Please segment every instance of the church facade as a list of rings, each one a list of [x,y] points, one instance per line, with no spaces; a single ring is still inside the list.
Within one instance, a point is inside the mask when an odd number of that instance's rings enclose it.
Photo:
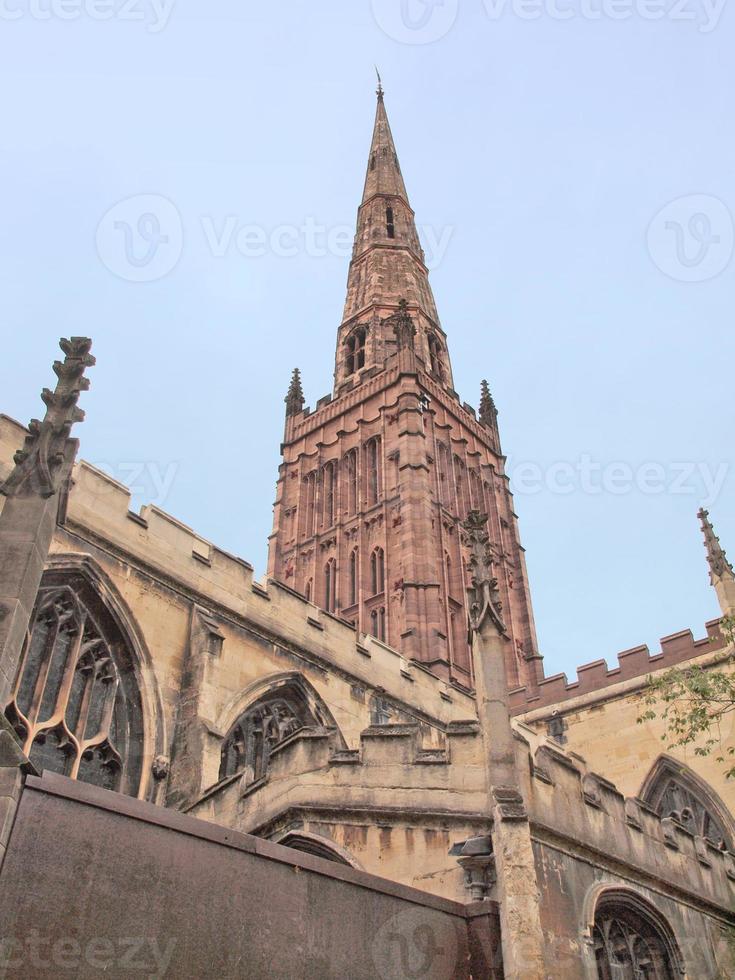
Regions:
[[[56,391],[44,390],[46,417],[27,426],[0,415],[0,688],[4,765],[86,783],[460,903],[497,907],[501,941],[488,976],[523,978],[711,978],[734,975],[735,793],[714,758],[663,750],[661,721],[638,723],[648,676],[677,664],[718,665],[732,653],[715,620],[696,641],[688,630],[667,636],[653,654],[643,647],[623,652],[613,667],[599,660],[579,668],[577,681],[543,674],[518,523],[504,467],[495,403],[485,382],[476,411],[454,391],[449,350],[435,304],[380,89],[336,355],[333,392],[308,410],[297,370],[289,386],[267,577],[259,583],[250,567],[153,505],[133,514],[127,489],[77,457],[71,427],[83,417],[76,404],[94,360],[83,337],[64,341]],[[735,577],[705,511],[700,513],[710,573],[724,616],[735,614]],[[2,848],[10,838],[23,779],[4,799]]]

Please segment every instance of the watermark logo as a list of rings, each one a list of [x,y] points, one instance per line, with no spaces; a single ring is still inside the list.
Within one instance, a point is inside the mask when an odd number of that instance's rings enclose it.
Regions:
[[[74,938],[57,938],[43,934],[35,927],[24,936],[0,936],[0,971],[11,971],[14,976],[55,975],[66,973],[70,975],[89,974],[90,970],[129,976],[140,974],[153,980],[161,980],[167,975],[177,943],[174,937],[163,942],[154,937],[138,937],[122,938],[92,937],[85,944]]]
[[[429,976],[451,978],[456,972],[458,949],[456,933],[451,925],[440,927],[440,920],[420,908],[404,910],[388,919],[377,932],[372,945],[372,958],[378,974],[384,980],[400,977],[412,980]]]
[[[158,34],[167,26],[176,0],[0,0],[0,21],[13,22],[25,19],[44,22],[58,20],[69,22],[85,19],[98,22],[107,21],[142,23],[149,34]]]
[[[498,21],[507,14],[526,21],[535,21],[545,18],[557,21],[576,19],[595,22],[603,20],[622,21],[637,19],[648,21],[668,20],[674,22],[696,23],[698,31],[705,34],[712,32],[718,25],[726,0],[482,0],[488,19]]]
[[[96,234],[97,251],[102,262],[115,275],[130,282],[151,282],[162,278],[174,269],[180,258],[183,246],[183,227],[180,214],[173,203],[162,195],[142,194],[120,201],[107,211],[99,223]]]
[[[732,256],[734,239],[733,218],[726,205],[718,198],[707,195],[697,194],[678,198],[668,203],[654,216],[647,229],[647,244],[649,253],[656,266],[670,278],[684,282],[701,282],[714,278],[726,268]]]
[[[374,18],[381,30],[390,38],[401,43],[416,45],[426,44],[439,40],[450,31],[457,17],[459,0],[370,0]]]
[[[658,461],[645,461],[635,464],[623,461],[600,461],[587,454],[583,454],[577,459],[556,461],[543,465],[530,461],[518,461],[508,458],[507,470],[513,495],[533,495],[543,493],[566,496],[574,494],[623,496],[634,493],[646,496],[685,495],[693,496],[705,506],[711,506],[720,496],[730,472],[730,464],[724,460],[715,465],[704,461],[670,461],[665,464]]]
[[[116,276],[130,282],[150,282],[164,277],[176,266],[182,254],[184,241],[184,222],[175,205],[163,195],[146,194],[128,198],[112,206],[99,221],[96,233],[97,252],[104,265]],[[187,224],[187,239],[195,240],[212,258],[221,259],[236,255],[248,260],[271,256],[288,259],[304,255],[310,258],[350,258],[353,250],[355,227],[345,224],[326,225],[309,216],[297,223],[283,223],[269,227],[244,221],[236,214],[217,216],[206,214]],[[422,225],[417,228],[428,270],[436,269],[444,259],[454,232],[453,226]]]

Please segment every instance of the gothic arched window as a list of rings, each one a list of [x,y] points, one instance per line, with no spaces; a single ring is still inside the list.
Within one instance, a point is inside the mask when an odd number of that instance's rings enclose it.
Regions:
[[[310,537],[314,534],[316,492],[316,471],[311,471],[304,479],[305,505],[303,509],[304,519],[304,533],[306,537]]]
[[[385,618],[385,610],[383,606],[379,608],[373,609],[370,615],[371,621],[371,634],[376,638],[384,642],[386,637],[385,628],[386,621]]]
[[[137,795],[142,780],[143,722],[141,697],[134,671],[133,656],[124,636],[91,587],[79,585],[75,578],[69,585],[41,587],[12,698],[4,710],[32,763],[40,770],[49,770],[114,791]]]
[[[346,352],[345,359],[345,371],[348,376],[363,368],[365,364],[365,354],[366,332],[364,327],[357,327],[347,339],[345,343]]]
[[[678,972],[673,940],[665,926],[653,912],[648,910],[644,903],[632,897],[628,899],[621,893],[615,893],[613,897],[601,900],[596,910],[592,935],[592,941],[599,980],[673,980]]]
[[[321,723],[310,708],[304,695],[296,683],[269,693],[248,708],[240,717],[225,738],[221,753],[220,780],[241,771],[247,771],[248,783],[265,775],[273,748],[297,731],[305,727],[314,727]]]
[[[350,555],[349,567],[350,583],[349,593],[350,601],[350,605],[356,604],[358,600],[359,566],[359,552],[357,548],[354,548]]]
[[[458,516],[466,516],[468,509],[466,495],[465,465],[461,459],[455,453],[454,458],[454,469],[457,510]]]
[[[380,437],[374,437],[367,442],[365,449],[366,456],[367,482],[367,501],[368,505],[372,505],[378,502],[380,498]]]
[[[430,361],[430,372],[439,380],[444,380],[443,360],[442,362],[443,349],[442,344],[434,334],[429,334],[428,338],[428,342]]]
[[[719,801],[712,790],[683,764],[671,758],[663,757],[657,761],[645,782],[640,795],[661,817],[671,817],[691,832],[708,840],[721,850],[731,850],[733,842],[732,823],[729,813],[723,803]]]
[[[385,588],[385,567],[384,552],[382,548],[378,547],[373,550],[370,560],[371,586],[371,590],[373,595],[383,592]]]
[[[390,206],[386,208],[386,230],[388,238],[394,239],[395,235],[395,226],[393,209]]]
[[[336,474],[335,463],[329,462],[323,467],[322,476],[323,492],[324,496],[323,519],[325,528],[329,528],[334,524],[335,512]]]
[[[324,608],[331,613],[335,613],[336,603],[336,564],[334,559],[330,559],[325,565],[324,574]]]
[[[357,450],[353,449],[346,454],[344,458],[344,463],[345,477],[343,485],[344,503],[346,512],[348,516],[354,515],[357,511],[358,499],[358,481]]]

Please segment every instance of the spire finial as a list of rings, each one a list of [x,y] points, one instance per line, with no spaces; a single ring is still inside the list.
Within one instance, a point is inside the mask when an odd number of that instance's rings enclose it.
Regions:
[[[286,407],[286,415],[289,417],[297,414],[303,410],[305,401],[301,381],[300,370],[294,367],[288,391],[285,399]]]
[[[494,423],[498,413],[494,401],[490,392],[487,380],[483,379],[481,383],[481,396],[479,410],[479,421],[487,425],[491,425]]]
[[[708,562],[710,569],[710,577],[713,585],[715,579],[721,579],[727,577],[731,579],[735,577],[732,564],[728,560],[726,554],[714,532],[713,526],[709,518],[709,512],[701,507],[698,514],[704,536]]]
[[[382,86],[382,82],[380,74],[376,65],[375,67],[376,73],[378,81],[378,87],[376,93],[378,101],[383,101],[384,91]]]

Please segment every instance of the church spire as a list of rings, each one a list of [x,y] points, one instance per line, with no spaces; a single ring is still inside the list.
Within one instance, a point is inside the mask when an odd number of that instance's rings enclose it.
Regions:
[[[409,203],[385,106],[382,84],[379,79],[375,120],[362,201],[363,206],[374,194],[386,194],[401,197],[406,205]]]
[[[718,538],[715,533],[707,510],[700,508],[698,515],[701,524],[710,572],[710,580],[716,591],[723,615],[735,615],[735,573]]]
[[[359,383],[361,370],[382,370],[389,358],[396,353],[395,338],[391,317],[398,313],[400,300],[406,300],[405,312],[415,323],[417,355],[430,374],[452,389],[451,369],[445,343],[428,277],[428,271],[408,196],[387,114],[383,86],[378,75],[377,103],[361,203],[358,210],[357,225],[348,277],[346,302],[338,338],[335,377],[335,387],[338,394],[343,384]]]

